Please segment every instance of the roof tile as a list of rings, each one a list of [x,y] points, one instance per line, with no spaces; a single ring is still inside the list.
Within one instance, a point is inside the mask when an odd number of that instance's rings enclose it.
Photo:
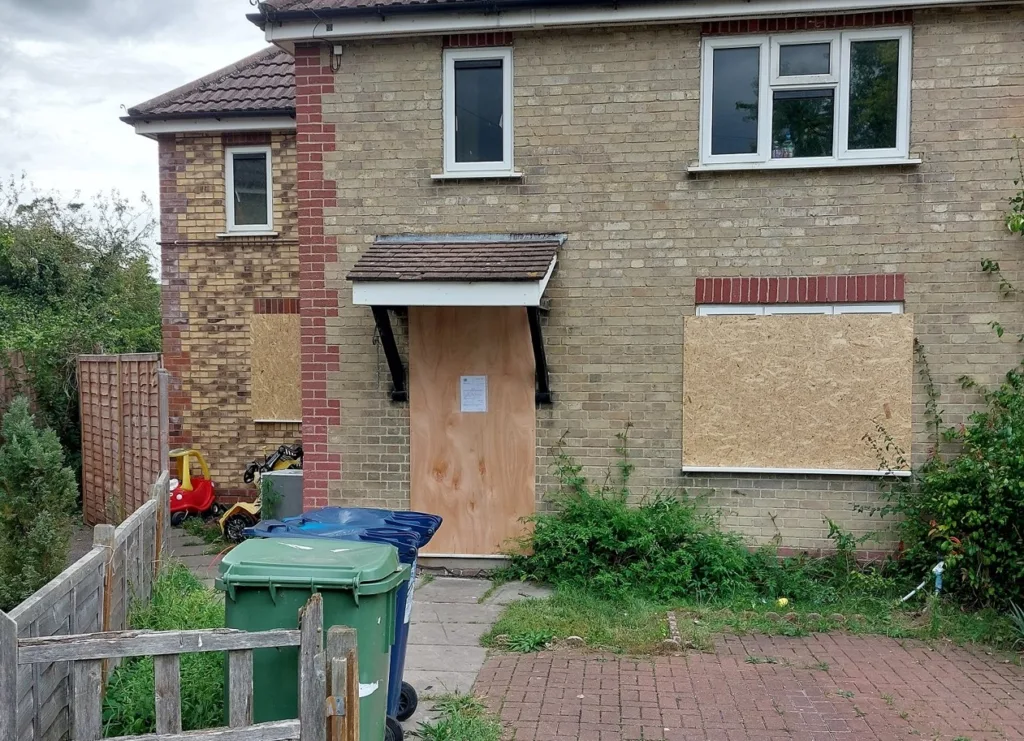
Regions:
[[[544,277],[556,255],[561,240],[554,238],[550,240],[465,243],[461,242],[379,242],[372,245],[359,259],[347,277],[351,281],[537,281]]]
[[[262,113],[295,111],[295,95],[294,60],[288,53],[275,47],[270,47],[225,68],[129,109],[128,119],[175,117],[221,113],[228,115],[249,115]]]

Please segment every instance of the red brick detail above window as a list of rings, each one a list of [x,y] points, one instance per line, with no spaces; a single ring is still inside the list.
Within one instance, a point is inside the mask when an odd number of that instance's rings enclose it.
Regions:
[[[815,31],[911,24],[913,20],[913,10],[894,10],[841,15],[808,16],[796,17],[749,19],[706,22],[702,24],[702,35],[718,35],[760,33],[772,33],[796,31]]]
[[[254,301],[254,313],[261,314],[296,314],[300,313],[299,298],[256,298]]]
[[[509,32],[491,32],[487,33],[478,33],[455,35],[444,35],[443,40],[443,48],[465,48],[499,46],[510,46],[513,42],[513,35]]]
[[[697,278],[696,283],[695,304],[766,304],[898,302],[904,301],[905,277],[901,274],[875,274],[871,275],[855,275],[753,278],[749,277],[715,278]]]
[[[229,132],[222,135],[222,140],[223,146],[227,147],[236,146],[267,146],[271,144],[271,132]]]

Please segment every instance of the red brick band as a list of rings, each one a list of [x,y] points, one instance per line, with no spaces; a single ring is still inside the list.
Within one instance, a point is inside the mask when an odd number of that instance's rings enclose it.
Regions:
[[[513,42],[513,35],[509,32],[490,32],[486,33],[478,33],[443,36],[443,48],[466,48],[496,46],[510,46]]]
[[[875,274],[871,275],[846,275],[760,278],[754,277],[697,278],[696,283],[695,304],[773,304],[895,302],[904,300],[905,278],[903,274]]]
[[[913,10],[894,10],[851,14],[847,15],[834,15],[749,19],[706,22],[702,24],[702,35],[720,35],[758,33],[773,33],[795,31],[811,31],[838,30],[848,28],[866,28],[891,25],[904,25],[913,23]]]
[[[263,146],[270,145],[272,141],[271,132],[261,131],[256,131],[252,132],[228,132],[223,135],[222,140],[223,146],[227,147],[232,146]]]
[[[259,314],[300,314],[300,303],[298,298],[255,298],[253,312]]]
[[[302,442],[304,450],[303,498],[306,509],[327,505],[329,481],[341,479],[341,455],[329,451],[328,430],[341,424],[340,400],[328,398],[328,376],[340,370],[341,358],[339,345],[327,343],[327,325],[330,319],[337,316],[340,302],[338,291],[329,287],[326,274],[328,264],[338,261],[338,239],[325,234],[325,210],[337,207],[337,187],[335,181],[327,179],[325,173],[325,156],[336,149],[337,136],[336,125],[324,122],[323,97],[335,91],[334,74],[328,61],[325,65],[320,45],[297,45],[295,54],[298,185],[299,274],[301,329]]]

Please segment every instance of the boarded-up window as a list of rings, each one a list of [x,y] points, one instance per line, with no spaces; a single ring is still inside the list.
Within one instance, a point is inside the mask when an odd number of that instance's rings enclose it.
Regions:
[[[266,314],[256,313],[251,316],[252,410],[253,419],[258,422],[298,422],[302,419],[301,398],[301,376],[300,319],[297,313],[280,313]]]
[[[913,317],[909,315],[836,314],[832,315],[712,316],[684,319],[684,375],[683,469],[830,471],[870,472],[879,470],[879,459],[864,437],[876,433],[877,422],[909,460],[911,440],[911,402],[913,359]]]

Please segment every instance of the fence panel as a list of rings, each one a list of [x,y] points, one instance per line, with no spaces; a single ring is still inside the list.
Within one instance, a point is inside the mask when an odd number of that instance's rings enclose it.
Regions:
[[[123,355],[84,355],[78,357],[78,377],[82,439],[82,483],[83,517],[87,525],[119,521],[135,512],[147,499],[149,485],[166,465],[167,456],[166,401],[166,372],[160,370],[160,354],[127,354]]]
[[[164,540],[163,528],[168,521],[168,474],[164,470],[148,488],[152,498],[106,538],[102,528],[97,528],[97,543],[91,551],[14,609],[7,617],[14,621],[19,639],[88,634],[125,627],[130,599],[147,600],[151,594],[154,575],[159,567],[160,545]],[[71,730],[71,709],[74,692],[72,673],[67,661],[21,665],[15,676],[16,732],[18,741],[34,741],[67,738]],[[4,682],[5,665],[0,665],[0,699],[11,692]],[[0,649],[0,662],[6,661]]]

